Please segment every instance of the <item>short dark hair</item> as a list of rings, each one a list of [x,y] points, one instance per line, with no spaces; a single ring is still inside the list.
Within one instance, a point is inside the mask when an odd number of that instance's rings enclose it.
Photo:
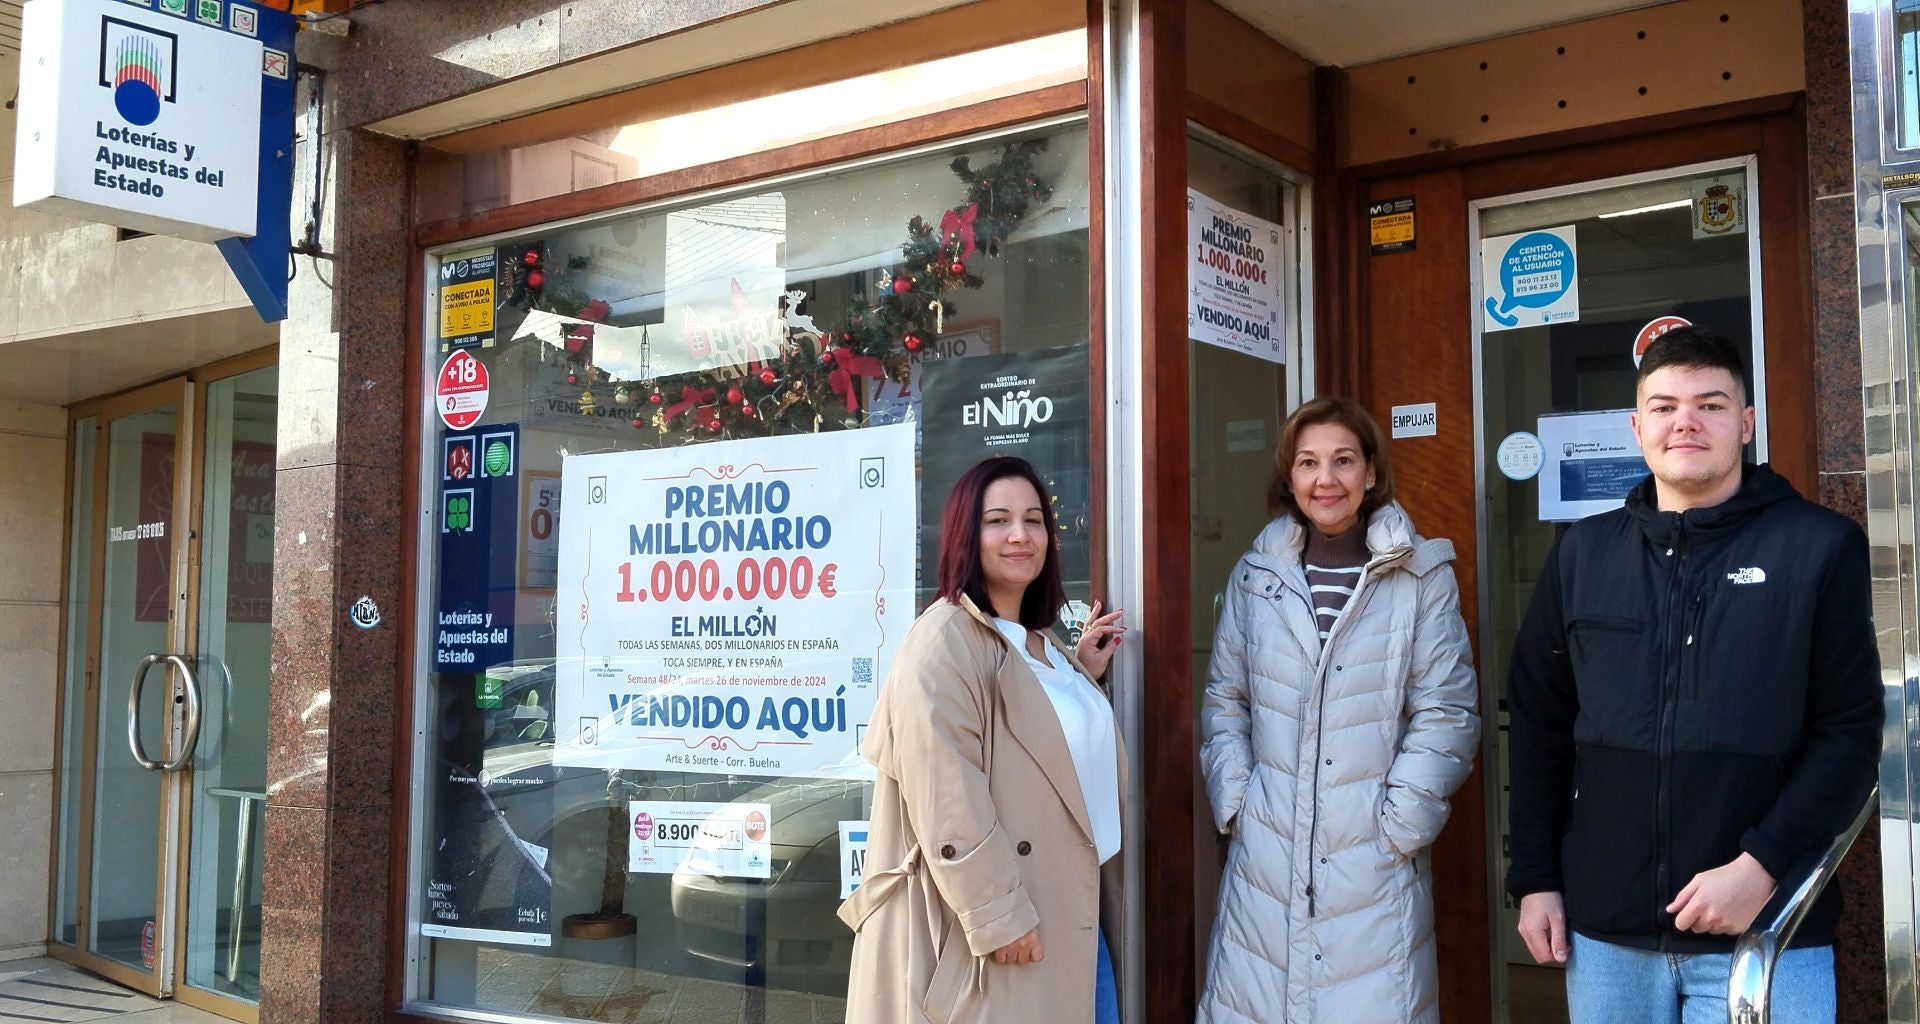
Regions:
[[[1637,397],[1645,380],[1653,373],[1661,369],[1672,367],[1688,369],[1721,369],[1727,371],[1740,389],[1739,397],[1743,405],[1752,405],[1752,394],[1739,347],[1724,335],[1700,326],[1685,326],[1669,331],[1652,342],[1644,353],[1636,375],[1635,388]]]
[[[1026,587],[1016,619],[1028,629],[1051,629],[1066,599],[1060,565],[1056,518],[1048,490],[1030,463],[1018,457],[999,456],[985,459],[962,474],[947,498],[942,518],[937,597],[957,603],[964,594],[984,613],[1005,617],[1008,610],[992,606],[980,560],[980,536],[986,490],[994,483],[1005,478],[1021,478],[1034,487],[1043,513],[1047,545],[1040,574]]]
[[[1298,449],[1300,434],[1309,426],[1327,423],[1345,427],[1358,438],[1363,455],[1374,474],[1375,484],[1364,495],[1359,511],[1358,524],[1364,529],[1375,511],[1394,501],[1395,489],[1385,435],[1373,417],[1357,402],[1349,398],[1328,396],[1313,399],[1298,407],[1284,425],[1274,453],[1274,475],[1268,492],[1268,508],[1270,516],[1285,512],[1304,525],[1308,519],[1293,497],[1291,482],[1292,463]]]

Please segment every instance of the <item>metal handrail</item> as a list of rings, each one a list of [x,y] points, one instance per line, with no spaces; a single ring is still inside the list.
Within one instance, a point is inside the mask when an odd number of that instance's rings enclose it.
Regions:
[[[1831,880],[1865,823],[1874,816],[1879,804],[1877,785],[1865,802],[1850,826],[1825,849],[1814,849],[1795,862],[1778,885],[1772,897],[1734,947],[1728,998],[1728,1024],[1769,1024],[1771,987],[1777,963],[1812,907]]]

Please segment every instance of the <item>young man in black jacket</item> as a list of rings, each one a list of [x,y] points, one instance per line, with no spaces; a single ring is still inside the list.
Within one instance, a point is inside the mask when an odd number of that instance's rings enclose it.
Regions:
[[[1519,930],[1536,961],[1566,963],[1573,1024],[1725,1021],[1732,945],[1767,902],[1780,876],[1805,852],[1825,846],[1851,822],[1875,780],[1884,707],[1871,613],[1867,542],[1857,525],[1804,499],[1765,465],[1743,465],[1742,451],[1755,429],[1738,352],[1727,338],[1683,327],[1650,345],[1640,367],[1632,426],[1652,475],[1632,492],[1623,508],[1575,523],[1549,553],[1514,647],[1509,681],[1511,809],[1508,890],[1522,901]],[[1831,889],[1819,900],[1775,974],[1771,1019],[1777,1024],[1834,1020],[1832,940],[1839,895]]]

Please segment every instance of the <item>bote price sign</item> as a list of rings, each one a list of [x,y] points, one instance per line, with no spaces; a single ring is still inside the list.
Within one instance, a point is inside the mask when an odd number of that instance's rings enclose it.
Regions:
[[[562,601],[555,632],[562,657],[556,669],[557,763],[562,765],[779,776],[866,777],[871,773],[857,749],[893,647],[911,624],[916,536],[913,424],[841,432],[712,443],[664,450],[570,456],[563,462],[557,590]]]

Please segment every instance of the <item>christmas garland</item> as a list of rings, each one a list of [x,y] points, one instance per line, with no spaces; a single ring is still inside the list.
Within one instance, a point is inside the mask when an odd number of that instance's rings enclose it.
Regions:
[[[966,201],[946,211],[937,225],[917,215],[909,221],[899,263],[879,273],[873,299],[852,301],[837,328],[819,328],[801,310],[806,293],[790,290],[781,301],[782,339],[773,357],[666,377],[624,380],[593,363],[595,325],[608,323],[612,307],[570,285],[575,273],[589,269],[590,257],[573,256],[559,273],[552,273],[543,241],[527,242],[516,257],[502,261],[504,304],[567,317],[560,345],[568,367],[568,383],[583,388],[577,404],[582,415],[596,415],[604,398],[632,412],[631,424],[677,442],[859,427],[865,421],[865,379],[907,380],[912,355],[932,345],[955,310],[950,295],[961,288],[980,288],[985,281],[973,271],[980,255],[994,258],[1031,210],[1051,199],[1051,188],[1035,173],[1034,160],[1048,143],[1043,139],[1009,143],[992,163],[976,171],[964,155],[949,165],[966,187]]]

